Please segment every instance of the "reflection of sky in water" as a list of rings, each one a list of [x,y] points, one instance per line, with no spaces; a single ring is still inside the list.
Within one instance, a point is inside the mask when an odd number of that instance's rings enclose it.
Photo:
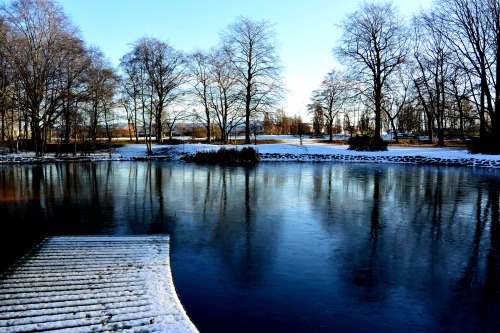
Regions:
[[[499,197],[500,187],[499,170],[398,165],[320,164],[262,164],[254,168],[199,166],[188,164],[118,162],[0,168],[1,198],[0,213],[7,218],[3,237],[18,240],[20,253],[46,234],[114,234],[171,233],[173,275],[181,299],[201,331],[253,331],[292,332],[348,330],[353,331],[475,331],[491,331],[500,324],[495,314],[500,310]]]

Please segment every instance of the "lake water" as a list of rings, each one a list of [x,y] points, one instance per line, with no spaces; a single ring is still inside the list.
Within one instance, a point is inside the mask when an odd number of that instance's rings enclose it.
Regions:
[[[104,234],[123,235],[165,233],[171,234],[171,265],[177,291],[188,313],[201,332],[496,332],[500,329],[500,170],[380,164],[280,163],[262,163],[254,168],[208,166],[161,162],[98,162],[100,163],[0,166],[1,271],[47,235],[76,234]]]

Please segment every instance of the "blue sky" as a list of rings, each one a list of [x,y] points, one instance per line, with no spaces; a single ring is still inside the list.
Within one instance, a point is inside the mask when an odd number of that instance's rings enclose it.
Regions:
[[[130,44],[144,36],[155,37],[168,42],[175,48],[187,52],[191,52],[197,49],[207,50],[219,42],[219,33],[241,15],[257,20],[267,20],[274,25],[279,45],[279,53],[285,70],[284,75],[289,92],[284,110],[291,115],[305,115],[311,91],[317,87],[325,74],[336,65],[331,51],[340,35],[335,25],[356,9],[361,1],[335,0],[205,0],[58,0],[59,3],[75,25],[80,29],[82,36],[88,45],[99,47],[116,67],[119,63],[119,59],[130,50]],[[399,7],[403,15],[410,15],[422,8],[428,8],[431,0],[396,0],[395,4]]]

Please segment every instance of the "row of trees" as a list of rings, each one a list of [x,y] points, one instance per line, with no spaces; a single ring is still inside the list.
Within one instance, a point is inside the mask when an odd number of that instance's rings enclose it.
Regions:
[[[500,70],[498,63],[500,52],[500,3],[496,0],[436,0],[432,9],[414,16],[410,22],[404,21],[392,2],[364,2],[338,26],[342,29],[342,36],[332,53],[345,65],[345,69],[335,69],[327,74],[318,89],[313,92],[309,109],[316,119],[320,116],[332,134],[335,118],[342,114],[348,119],[353,110],[362,106],[373,120],[373,135],[379,139],[384,122],[396,135],[398,131],[417,131],[425,129],[430,141],[437,135],[439,144],[443,146],[446,129],[456,129],[464,141],[466,129],[478,123],[480,136],[483,142],[491,143],[498,148],[500,141],[500,129],[499,88]]]
[[[0,114],[1,125],[0,132],[2,141],[18,142],[21,137],[27,137],[29,133],[38,155],[43,153],[45,144],[55,128],[61,129],[60,136],[68,140],[78,128],[85,126],[88,135],[92,138],[95,145],[100,118],[109,116],[113,105],[114,91],[118,84],[118,78],[110,64],[99,50],[87,47],[81,39],[76,29],[62,12],[60,8],[50,1],[36,0],[22,0],[13,2],[9,7],[3,6],[0,18]],[[109,126],[111,119],[105,118],[104,123]]]
[[[230,134],[240,123],[245,123],[245,142],[250,144],[251,120],[270,112],[278,105],[283,93],[281,70],[275,44],[275,40],[270,24],[265,21],[254,21],[240,17],[222,33],[220,43],[208,51],[196,51],[187,55],[175,50],[165,42],[152,38],[142,38],[134,45],[133,49],[122,58],[121,65],[124,74],[123,81],[123,104],[134,126],[138,127],[137,114],[142,115],[145,126],[155,130],[156,141],[161,142],[163,133],[163,123],[168,127],[168,132],[172,134],[175,123],[188,117],[196,119],[205,125],[208,141],[212,139],[213,125],[217,125],[220,141],[227,143]]]
[[[226,143],[235,128],[244,123],[246,144],[250,143],[251,123],[258,119],[277,132],[287,127],[279,124],[283,117],[276,115],[284,94],[282,73],[272,24],[266,21],[254,21],[241,16],[221,32],[219,43],[207,51],[198,51],[188,54],[175,49],[166,42],[150,37],[139,38],[121,60],[118,72],[97,48],[87,46],[80,37],[78,30],[52,0],[14,0],[10,5],[2,7],[0,18],[0,133],[2,141],[19,142],[21,138],[32,139],[37,154],[43,154],[46,141],[56,136],[62,142],[86,141],[96,146],[97,138],[106,135],[111,141],[111,125],[117,121],[117,114],[123,111],[127,119],[130,136],[146,133],[149,153],[153,139],[162,143],[164,133],[172,133],[176,124],[187,118],[205,125],[208,141],[217,133],[217,138]],[[497,65],[500,49],[500,15],[497,0],[436,0],[434,8],[413,17],[411,22],[405,22],[392,2],[363,2],[358,9],[339,24],[343,34],[333,53],[346,67],[329,71],[319,87],[312,94],[310,108],[316,133],[324,126],[329,130],[331,140],[335,129],[352,133],[372,130],[375,138],[380,138],[383,129],[399,132],[426,131],[430,141],[436,133],[440,144],[444,144],[445,130],[456,129],[462,137],[477,124],[479,134],[484,142],[500,145],[500,112],[498,108],[500,70]]]
[[[250,143],[250,121],[273,111],[283,97],[282,70],[276,50],[276,41],[272,26],[266,21],[254,21],[241,17],[222,32],[219,44],[208,51],[199,51],[189,54],[176,50],[166,42],[150,37],[139,38],[130,51],[122,57],[118,72],[98,49],[86,46],[78,31],[56,3],[51,0],[15,0],[10,5],[1,7],[0,24],[0,112],[1,124],[0,133],[2,141],[18,142],[23,138],[30,138],[38,155],[43,154],[45,143],[55,135],[63,142],[82,140],[95,144],[98,137],[105,133],[111,141],[110,126],[119,110],[125,112],[130,132],[138,139],[140,131],[146,134],[150,154],[152,139],[162,143],[164,133],[172,133],[177,122],[188,117],[205,124],[210,141],[214,124],[218,127],[221,141],[226,142],[233,127],[245,123],[245,143]]]

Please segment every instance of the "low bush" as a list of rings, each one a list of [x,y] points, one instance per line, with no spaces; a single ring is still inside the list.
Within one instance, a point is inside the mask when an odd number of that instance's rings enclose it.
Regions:
[[[380,138],[373,137],[368,135],[356,135],[356,136],[349,138],[348,142],[349,146],[349,150],[362,151],[387,151],[387,142]]]
[[[260,161],[260,157],[258,153],[254,148],[250,147],[244,147],[243,149],[239,150],[235,148],[226,148],[222,147],[217,151],[213,150],[209,151],[201,151],[196,153],[193,159],[193,161],[197,163],[214,164],[255,164]]]
[[[500,144],[498,139],[494,135],[489,134],[478,138],[474,138],[469,141],[467,145],[467,148],[470,154],[479,154],[500,155]]]
[[[239,153],[239,157],[241,161],[246,162],[255,163],[260,161],[260,156],[257,150],[251,147],[244,147]]]

